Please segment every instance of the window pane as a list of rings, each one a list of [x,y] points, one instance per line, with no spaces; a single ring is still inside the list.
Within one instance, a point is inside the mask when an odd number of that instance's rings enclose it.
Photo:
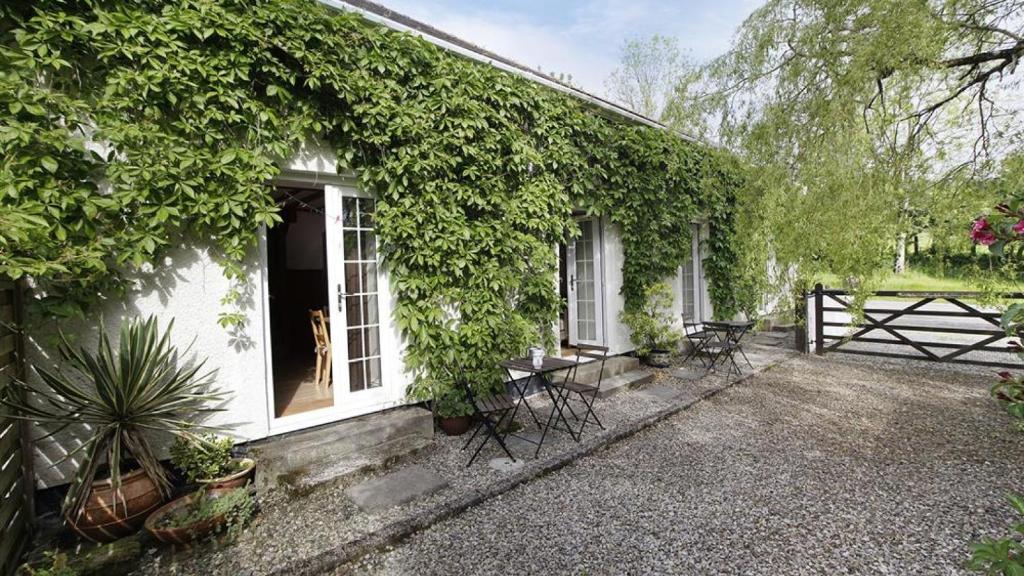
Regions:
[[[347,330],[348,350],[348,356],[349,360],[352,360],[364,357],[363,350],[363,346],[362,329],[357,328]]]
[[[358,200],[353,197],[343,197],[342,201],[343,223],[343,227],[356,227],[358,224]]]
[[[362,271],[362,279],[363,283],[361,292],[370,293],[377,292],[377,267],[376,263],[364,263],[360,264]]]
[[[343,234],[344,256],[343,255],[345,261],[360,260],[358,238],[358,233],[355,231],[345,230]]]
[[[366,361],[366,370],[368,378],[368,388],[374,388],[382,386],[381,369],[381,363],[380,358],[373,358]]]
[[[359,233],[361,248],[360,259],[365,260],[376,260],[376,251],[375,236],[372,231],[362,231]]]
[[[365,357],[380,356],[379,333],[379,327],[374,326],[363,329],[365,337]]]
[[[357,263],[353,263],[345,262],[345,292],[349,294],[354,294],[362,291],[359,280],[360,265]]]
[[[365,389],[364,360],[357,360],[349,363],[349,387],[352,392],[364,390]]]
[[[360,199],[360,228],[372,229],[374,225],[374,221],[373,214],[375,210],[375,201],[371,199]]]
[[[346,311],[346,324],[350,327],[358,326],[362,324],[362,318],[360,312],[360,303],[361,297],[357,296],[348,296],[344,298]]]
[[[365,321],[366,324],[379,324],[378,313],[378,306],[377,295],[373,294],[373,295],[362,296],[363,304],[363,309]]]

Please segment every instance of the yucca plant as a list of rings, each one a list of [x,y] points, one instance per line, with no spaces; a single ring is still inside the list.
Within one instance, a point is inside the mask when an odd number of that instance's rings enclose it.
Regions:
[[[206,414],[221,410],[218,405],[226,396],[212,389],[214,372],[199,373],[205,361],[181,365],[178,351],[170,342],[173,319],[162,334],[154,316],[144,320],[132,319],[122,324],[117,349],[113,346],[105,330],[101,329],[96,353],[73,346],[61,332],[58,350],[63,363],[57,371],[32,366],[45,387],[38,387],[19,381],[12,382],[7,394],[0,401],[14,417],[36,421],[53,436],[71,425],[87,425],[90,435],[81,446],[64,457],[59,463],[81,454],[83,458],[63,504],[64,514],[73,519],[79,518],[100,466],[105,462],[109,468],[112,488],[117,495],[121,486],[121,468],[126,456],[134,459],[167,497],[170,491],[170,483],[166,472],[153,451],[150,440],[162,435],[195,437],[196,432],[213,430],[200,422]]]

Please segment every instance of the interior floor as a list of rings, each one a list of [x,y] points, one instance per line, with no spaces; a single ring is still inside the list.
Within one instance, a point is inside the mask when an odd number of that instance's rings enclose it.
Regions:
[[[333,388],[316,384],[314,364],[300,361],[278,369],[275,365],[274,391],[275,417],[282,417],[333,406]]]

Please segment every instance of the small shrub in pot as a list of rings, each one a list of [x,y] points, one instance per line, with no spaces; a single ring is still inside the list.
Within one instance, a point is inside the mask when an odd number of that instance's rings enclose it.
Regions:
[[[671,311],[673,296],[671,288],[666,282],[652,284],[645,292],[645,303],[637,309],[623,311],[620,317],[622,322],[632,330],[630,338],[636,349],[637,355],[650,365],[659,367],[668,366],[673,351],[677,349],[682,338],[681,332],[673,326],[673,319]]]
[[[234,446],[233,439],[212,434],[192,436],[179,436],[170,449],[172,463],[181,471],[189,482],[203,484],[210,488],[237,488],[245,485],[255,466],[255,461],[249,458],[234,458],[232,454]]]
[[[449,389],[438,394],[434,401],[434,411],[441,429],[449,436],[457,436],[465,433],[469,428],[472,422],[472,417],[473,410],[471,405],[463,392],[458,389]]]

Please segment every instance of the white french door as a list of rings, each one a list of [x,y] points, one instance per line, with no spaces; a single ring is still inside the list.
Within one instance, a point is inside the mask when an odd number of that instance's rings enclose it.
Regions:
[[[586,219],[577,221],[582,234],[567,246],[566,257],[568,292],[568,328],[570,345],[581,344],[604,345],[603,289],[602,256],[602,244],[600,219]]]
[[[332,345],[332,361],[334,408],[339,415],[348,416],[371,411],[382,406],[388,400],[382,369],[381,318],[390,318],[389,303],[387,296],[387,282],[380,268],[374,222],[375,200],[353,188],[327,185],[325,192],[326,234],[330,311],[330,334]]]

